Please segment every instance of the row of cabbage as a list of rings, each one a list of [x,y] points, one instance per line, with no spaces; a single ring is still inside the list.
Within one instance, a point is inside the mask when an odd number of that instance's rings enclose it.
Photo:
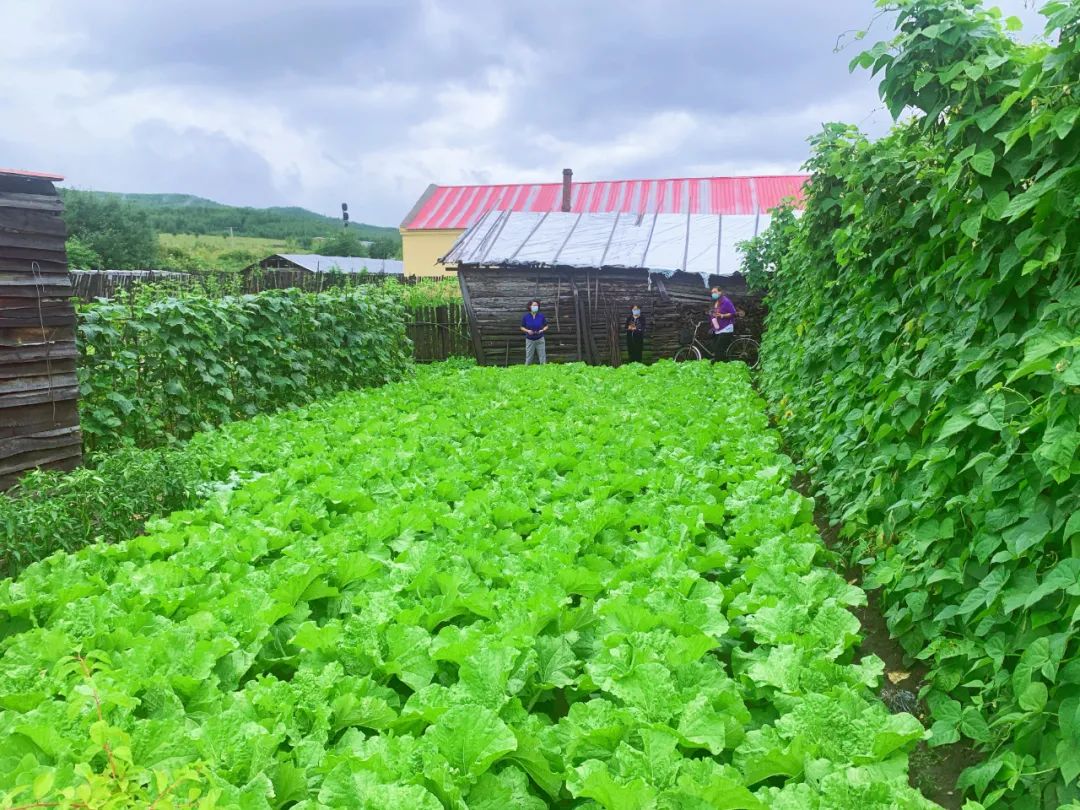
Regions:
[[[563,366],[418,371],[417,378],[236,426],[229,433],[237,481],[199,507],[153,523],[145,537],[51,557],[0,588],[0,806],[267,808],[591,809],[704,808],[735,810],[933,808],[909,786],[907,752],[926,733],[914,716],[890,713],[872,694],[883,672],[880,659],[856,654],[860,625],[850,610],[866,596],[834,571],[812,522],[812,503],[789,488],[793,465],[780,449],[743,367],[662,364],[612,369]]]

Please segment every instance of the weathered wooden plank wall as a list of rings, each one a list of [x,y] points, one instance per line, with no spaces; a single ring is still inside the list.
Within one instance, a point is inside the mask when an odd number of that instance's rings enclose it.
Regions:
[[[719,284],[745,316],[739,319],[737,332],[761,340],[765,310],[761,294],[749,292],[742,277],[713,278],[707,287],[697,275],[677,274],[669,279],[635,270],[614,270],[487,268],[459,268],[458,272],[478,363],[486,365],[507,365],[524,362],[524,337],[520,331],[520,321],[531,299],[538,299],[550,325],[546,343],[548,361],[617,365],[627,361],[623,325],[633,304],[640,304],[649,327],[645,345],[645,361],[672,357],[680,345],[679,334],[688,321],[703,321],[710,304],[709,286]],[[703,324],[698,336],[705,338],[707,329]]]
[[[75,315],[65,253],[66,228],[61,216],[62,204],[51,181],[42,178],[0,173],[0,490],[9,488],[24,471],[36,467],[71,469],[81,461],[81,438],[77,410],[78,384],[76,374]]]
[[[414,358],[418,362],[424,363],[445,360],[451,357],[472,356],[472,348],[464,308],[460,305],[427,307],[412,310],[412,319],[407,326],[407,334],[413,342]]]

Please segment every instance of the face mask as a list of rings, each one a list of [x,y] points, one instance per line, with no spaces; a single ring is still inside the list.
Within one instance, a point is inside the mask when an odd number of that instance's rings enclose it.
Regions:
[[[539,307],[534,305],[530,307],[531,312],[534,314],[538,313]]]
[[[712,297],[713,300],[717,300],[721,297],[719,293],[712,293],[711,297]]]
[[[638,317],[640,314],[640,310],[638,309],[634,309],[633,308],[632,313],[634,317]]]

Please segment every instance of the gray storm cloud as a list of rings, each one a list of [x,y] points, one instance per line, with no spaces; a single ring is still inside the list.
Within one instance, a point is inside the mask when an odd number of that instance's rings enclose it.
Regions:
[[[0,0],[0,22],[12,45],[0,52],[0,164],[63,172],[74,186],[112,190],[187,192],[238,205],[301,205],[330,214],[346,199],[357,220],[396,224],[428,183],[556,180],[566,164],[582,179],[797,170],[807,155],[806,139],[826,120],[847,120],[879,133],[889,125],[870,76],[846,71],[859,46],[850,34],[872,25],[869,42],[891,34],[870,0],[719,2],[548,2],[277,0],[253,2],[70,0]],[[1000,4],[1038,29],[1039,19],[1023,0]]]

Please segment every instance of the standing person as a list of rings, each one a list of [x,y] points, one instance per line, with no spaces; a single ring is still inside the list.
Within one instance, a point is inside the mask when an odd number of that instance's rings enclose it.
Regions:
[[[646,321],[639,304],[634,304],[625,325],[629,362],[642,363],[644,338],[646,331]]]
[[[532,300],[529,306],[529,311],[523,316],[521,324],[521,331],[526,335],[525,358],[526,365],[537,363],[546,364],[546,353],[545,336],[548,326],[545,316],[539,311],[541,303],[537,300]]]
[[[711,289],[712,306],[709,313],[712,338],[713,362],[726,359],[727,351],[734,337],[735,321],[737,310],[732,302],[718,286]]]

